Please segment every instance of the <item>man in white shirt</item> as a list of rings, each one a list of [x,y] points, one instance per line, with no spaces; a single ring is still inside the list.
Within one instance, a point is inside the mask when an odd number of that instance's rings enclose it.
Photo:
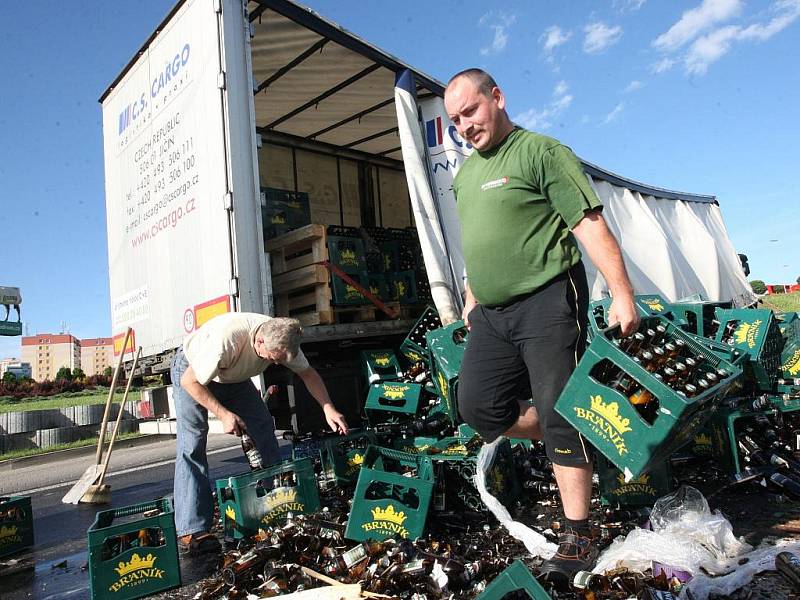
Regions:
[[[280,363],[295,372],[322,408],[327,422],[333,431],[347,433],[347,424],[342,414],[336,409],[318,372],[310,366],[300,347],[302,330],[297,319],[274,317],[253,313],[225,313],[214,318],[187,336],[172,362],[171,372],[177,420],[177,446],[174,488],[176,530],[182,549],[192,552],[216,550],[220,544],[209,532],[213,524],[213,505],[206,452],[209,410],[222,422],[224,431],[239,436],[246,430],[260,452],[265,466],[279,462],[280,454],[274,432],[274,422],[251,379],[259,375],[271,364]]]

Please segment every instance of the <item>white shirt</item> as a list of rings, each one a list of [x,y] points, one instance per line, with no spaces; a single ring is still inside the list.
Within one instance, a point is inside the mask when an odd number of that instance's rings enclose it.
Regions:
[[[212,380],[221,383],[239,383],[258,375],[274,362],[258,356],[254,349],[254,338],[258,327],[273,317],[255,313],[232,312],[216,316],[186,337],[183,344],[184,353],[199,383],[206,385]],[[282,364],[297,373],[301,372],[309,368],[309,364],[301,349],[297,355]]]

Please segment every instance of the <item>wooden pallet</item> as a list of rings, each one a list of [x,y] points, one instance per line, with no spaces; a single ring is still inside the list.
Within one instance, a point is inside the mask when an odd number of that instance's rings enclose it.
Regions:
[[[267,241],[266,250],[270,253],[273,278],[274,276],[312,265],[328,259],[327,242],[327,229],[325,225],[317,224],[310,224]]]

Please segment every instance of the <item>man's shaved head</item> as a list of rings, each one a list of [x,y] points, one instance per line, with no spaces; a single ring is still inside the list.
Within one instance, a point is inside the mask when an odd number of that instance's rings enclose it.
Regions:
[[[447,89],[457,80],[463,77],[468,78],[476,88],[478,92],[490,98],[493,90],[498,85],[491,75],[479,68],[470,68],[461,71],[452,76],[448,82]]]

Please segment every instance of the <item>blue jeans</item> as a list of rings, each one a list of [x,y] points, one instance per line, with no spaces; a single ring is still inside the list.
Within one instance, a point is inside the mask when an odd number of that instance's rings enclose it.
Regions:
[[[174,483],[175,522],[178,537],[211,530],[213,523],[213,501],[207,456],[208,411],[180,386],[181,377],[189,365],[181,348],[176,354],[171,365],[171,374],[177,422],[177,444]],[[265,466],[277,463],[281,458],[274,430],[274,421],[253,382],[248,380],[240,383],[223,384],[211,381],[207,387],[220,403],[240,417],[244,422],[248,433],[261,453]]]

